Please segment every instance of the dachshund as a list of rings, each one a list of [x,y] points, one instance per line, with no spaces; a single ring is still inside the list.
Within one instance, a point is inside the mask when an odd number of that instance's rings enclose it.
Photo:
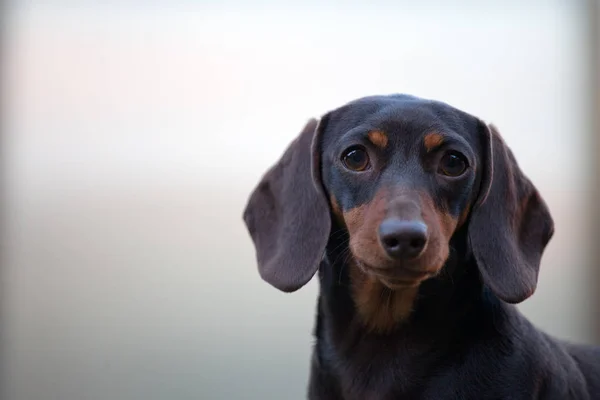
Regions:
[[[263,177],[250,196],[242,217],[255,247],[260,277],[282,292],[294,292],[306,284],[317,272],[320,285],[314,332],[315,339],[307,394],[308,400],[483,399],[600,399],[600,348],[561,341],[537,329],[514,305],[530,297],[536,289],[541,257],[554,232],[554,223],[546,204],[531,181],[523,173],[496,127],[445,103],[403,94],[362,97],[309,121],[276,164]]]

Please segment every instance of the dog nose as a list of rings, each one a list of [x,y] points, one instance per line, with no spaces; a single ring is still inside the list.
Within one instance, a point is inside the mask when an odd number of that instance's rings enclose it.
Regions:
[[[416,257],[424,250],[427,240],[427,228],[424,223],[417,221],[408,221],[397,219],[387,219],[380,224],[379,231],[379,235],[381,244],[388,256],[394,259],[411,259]]]

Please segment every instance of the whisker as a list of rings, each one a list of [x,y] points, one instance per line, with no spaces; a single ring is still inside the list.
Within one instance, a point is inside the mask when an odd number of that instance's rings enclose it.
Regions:
[[[444,278],[448,278],[452,286],[454,286],[453,273],[447,268],[442,268],[441,273],[442,274]],[[448,260],[449,260],[455,257],[457,253],[456,249],[451,246],[449,248],[449,255]]]
[[[329,251],[333,253],[334,253],[338,251],[338,250],[344,246],[348,245],[349,243],[349,238],[344,240],[331,250]],[[336,259],[337,261],[337,258]]]
[[[350,249],[348,248],[346,248],[341,251],[341,252],[337,254],[335,258],[331,264],[335,266],[340,258],[345,257],[346,254],[349,253]],[[349,243],[348,242],[346,239],[345,241],[341,243],[332,250],[333,254],[334,253],[343,246]]]
[[[343,260],[341,267],[340,265],[340,270],[338,276],[338,284],[341,285],[342,283],[342,275],[344,268],[348,262],[348,257],[350,254],[351,253],[347,250],[343,252],[344,256],[344,262]]]

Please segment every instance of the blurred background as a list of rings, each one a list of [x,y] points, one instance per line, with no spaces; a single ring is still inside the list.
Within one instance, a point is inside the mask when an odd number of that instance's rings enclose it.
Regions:
[[[519,307],[540,327],[563,339],[600,344],[600,289],[598,141],[598,9],[596,1],[529,0],[465,1],[280,2],[256,1],[106,1],[12,0],[2,9],[2,242],[0,274],[0,396],[3,400],[198,399],[303,399],[307,382],[317,287],[316,281],[294,294],[282,294],[260,280],[256,268],[254,249],[240,217],[249,192],[308,120],[348,101],[369,94],[402,92],[442,100],[496,124],[523,167],[547,201],[556,221],[556,233],[544,256],[537,293]]]

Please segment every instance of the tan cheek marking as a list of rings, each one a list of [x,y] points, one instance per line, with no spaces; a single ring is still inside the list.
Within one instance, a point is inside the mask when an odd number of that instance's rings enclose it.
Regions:
[[[353,255],[372,265],[377,265],[388,261],[385,257],[379,243],[377,232],[379,225],[385,216],[388,202],[388,191],[384,189],[377,192],[371,201],[355,208],[344,213],[344,217],[350,237],[349,245]]]
[[[442,234],[444,240],[448,242],[453,234],[457,226],[458,220],[448,213],[437,209],[431,196],[425,193],[420,193],[420,197],[422,202],[422,211],[424,215],[425,222],[429,225],[435,225],[428,227],[432,230],[430,234],[432,235],[436,235]],[[436,221],[431,221],[431,216],[435,216]]]
[[[376,146],[381,147],[379,148],[384,148],[386,147],[388,143],[388,138],[387,136],[384,132],[376,130],[368,133],[368,137],[371,142]]]
[[[424,145],[426,149],[428,152],[441,145],[444,141],[443,136],[437,133],[431,133],[424,136]]]
[[[344,219],[343,214],[341,210],[341,208],[338,202],[334,196],[330,196],[330,201],[332,213],[337,221],[340,223],[344,224]]]
[[[386,287],[378,280],[363,271],[352,261],[349,267],[352,285],[351,292],[360,321],[369,331],[382,333],[392,331],[397,325],[408,317],[412,311],[418,288],[410,288],[393,291]],[[377,239],[373,232],[376,232],[376,228],[385,215],[388,196],[389,192],[382,190],[375,195],[372,201],[342,213],[350,236],[351,249],[360,251],[361,256],[375,259],[378,251]]]
[[[412,311],[416,297],[418,287],[392,291],[373,277],[367,275],[354,264],[350,265],[350,274],[352,285],[352,293],[356,308],[358,314],[362,323],[369,331],[379,333],[386,333],[392,331],[397,325],[408,317]]]
[[[445,212],[438,212],[438,219],[439,217],[442,232],[446,240],[449,241],[453,234],[457,226],[458,220],[451,215]]]
[[[468,204],[463,211],[460,216],[457,223],[457,228],[458,228],[464,225],[466,221],[467,220],[471,210],[471,206],[472,205]]]
[[[425,193],[420,193],[422,208],[423,218],[428,227],[429,233],[429,242],[422,258],[423,266],[434,273],[438,273],[442,268],[449,255],[449,241],[456,227],[456,220],[450,215],[441,211],[436,208],[433,200],[429,194]]]
[[[347,211],[343,213],[343,218],[350,234],[356,234],[360,229],[364,221],[364,217],[367,205],[362,205],[357,207],[356,207]]]

